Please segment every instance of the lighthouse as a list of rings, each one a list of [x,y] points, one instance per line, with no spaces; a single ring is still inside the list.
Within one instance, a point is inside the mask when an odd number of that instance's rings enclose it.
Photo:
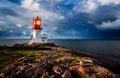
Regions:
[[[33,24],[32,29],[33,31],[30,42],[28,44],[38,43],[42,43],[41,34],[42,26],[41,25],[42,19],[41,18],[37,16],[36,18],[33,18]]]

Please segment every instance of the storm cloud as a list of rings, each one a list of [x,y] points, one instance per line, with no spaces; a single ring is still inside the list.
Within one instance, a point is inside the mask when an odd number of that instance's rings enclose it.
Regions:
[[[31,29],[32,23],[32,18],[38,16],[42,17],[43,23],[42,22],[43,26],[45,32],[50,33],[47,35],[51,36],[52,33],[54,36],[54,38],[71,38],[90,39],[120,39],[120,1],[118,0],[73,0],[5,0],[7,1],[1,0],[0,5],[0,37],[4,37],[22,36],[30,36],[32,31]],[[19,30],[19,31],[17,30],[18,28]]]

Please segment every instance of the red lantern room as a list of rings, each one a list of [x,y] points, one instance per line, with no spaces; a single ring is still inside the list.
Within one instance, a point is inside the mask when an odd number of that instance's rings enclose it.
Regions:
[[[33,18],[33,25],[32,29],[35,30],[42,30],[41,23],[42,19],[41,18],[37,16],[36,18]]]

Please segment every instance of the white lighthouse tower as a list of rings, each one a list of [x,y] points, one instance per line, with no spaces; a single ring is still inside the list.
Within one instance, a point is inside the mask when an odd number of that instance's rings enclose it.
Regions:
[[[41,24],[42,19],[41,18],[37,16],[36,18],[33,18],[33,25],[32,30],[33,28],[33,32],[30,42],[28,44],[38,43],[42,43],[41,34],[42,27]]]

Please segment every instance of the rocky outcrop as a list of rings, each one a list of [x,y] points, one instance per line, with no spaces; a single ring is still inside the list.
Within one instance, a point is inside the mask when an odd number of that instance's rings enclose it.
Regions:
[[[9,48],[11,48],[15,50],[18,49],[24,49],[37,50],[35,49],[42,50],[51,50],[50,46],[51,48],[51,46],[55,46],[54,43],[50,43],[38,44],[29,44],[26,43],[22,44],[16,44],[13,46]]]
[[[101,66],[101,62],[96,59],[89,57],[90,55],[85,54],[81,53],[80,52],[79,55],[74,54],[79,52],[75,52],[75,50],[73,50],[57,46],[48,46],[48,45],[44,47],[49,47],[52,49],[50,50],[41,50],[39,51],[43,54],[42,55],[41,57],[41,53],[39,58],[37,58],[33,56],[29,56],[23,55],[16,61],[9,65],[1,72],[0,77],[1,78],[34,78],[119,78],[120,76],[120,75],[113,72],[106,68]],[[34,47],[38,46],[40,45],[36,45]],[[16,45],[14,46],[18,46],[20,45]],[[14,51],[16,51],[15,49]],[[80,55],[81,54],[81,57]]]
[[[105,68],[97,65],[92,62],[91,60],[87,61],[85,59],[80,61],[81,62],[77,65],[73,66],[64,65],[62,62],[54,61],[45,61],[45,59],[41,59],[29,58],[23,57],[18,61],[20,62],[11,65],[7,67],[4,71],[4,73],[3,71],[5,77],[22,78],[117,78],[120,76],[118,75],[117,75]],[[46,57],[46,59],[48,58],[49,60],[49,57]]]
[[[72,78],[75,77],[71,74],[73,74],[70,70],[66,70],[62,75],[62,78]]]
[[[90,62],[86,61],[88,62],[84,61],[79,61],[83,63],[80,63],[80,65],[70,67],[70,71],[71,70],[76,73],[78,74],[78,78],[115,78],[119,77],[107,69],[103,67],[97,65],[91,62],[91,59]]]

